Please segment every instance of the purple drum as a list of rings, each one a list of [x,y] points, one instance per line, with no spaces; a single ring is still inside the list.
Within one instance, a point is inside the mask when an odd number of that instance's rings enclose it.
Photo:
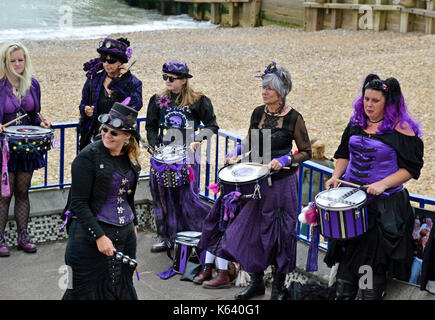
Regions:
[[[52,129],[47,129],[39,126],[22,125],[18,126],[10,126],[5,128],[5,132],[2,133],[3,137],[8,140],[10,152],[14,154],[18,158],[28,159],[30,155],[35,154],[44,155],[47,151],[51,149],[54,132]]]
[[[154,152],[151,161],[151,166],[150,170],[151,174],[158,182],[161,186],[170,188],[179,187],[185,184],[189,183],[189,167],[186,161],[186,148],[182,145],[162,145]]]
[[[368,217],[366,203],[367,196],[365,192],[357,188],[345,187],[341,187],[322,191],[315,198],[316,207],[318,207],[320,219],[320,232],[325,238],[340,239],[350,239],[360,236],[366,232],[368,228]]]
[[[245,199],[260,199],[267,194],[270,185],[271,187],[270,171],[267,166],[255,163],[238,163],[233,165],[227,166],[219,170],[218,175],[218,182],[221,194],[227,194],[234,191],[240,192]]]

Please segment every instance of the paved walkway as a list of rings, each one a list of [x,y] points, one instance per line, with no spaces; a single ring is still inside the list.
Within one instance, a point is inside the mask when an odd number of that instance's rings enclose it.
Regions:
[[[27,254],[10,247],[11,255],[7,258],[0,258],[0,268],[1,272],[0,281],[0,300],[60,300],[64,292],[66,273],[64,262],[64,255],[67,241],[38,244],[38,250],[36,254]],[[227,289],[205,289],[188,281],[180,281],[180,275],[176,275],[167,280],[160,279],[156,274],[169,268],[172,263],[165,253],[151,253],[150,248],[154,241],[152,233],[138,232],[138,247],[137,258],[140,275],[140,280],[134,277],[134,284],[140,300],[233,300],[234,295],[242,289],[234,286]],[[259,299],[268,299],[270,295],[270,287],[264,296]]]

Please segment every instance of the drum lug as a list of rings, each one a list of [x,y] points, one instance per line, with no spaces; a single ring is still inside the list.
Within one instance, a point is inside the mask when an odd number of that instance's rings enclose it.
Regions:
[[[328,222],[329,218],[329,212],[327,211],[325,211],[325,220],[327,220]]]
[[[261,199],[261,194],[260,187],[258,183],[257,182],[254,189],[253,198],[256,199]]]
[[[359,219],[360,217],[360,209],[357,209],[355,213],[355,219]]]

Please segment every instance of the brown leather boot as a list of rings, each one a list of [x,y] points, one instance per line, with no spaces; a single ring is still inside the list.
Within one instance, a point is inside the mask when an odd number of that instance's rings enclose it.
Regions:
[[[217,270],[218,272],[217,276],[213,279],[208,281],[204,281],[202,285],[204,288],[215,289],[227,288],[231,287],[231,284],[230,279],[228,274],[228,270]]]
[[[197,284],[201,284],[205,281],[213,279],[212,278],[212,270],[213,264],[205,264],[201,272],[193,279],[193,283]]]

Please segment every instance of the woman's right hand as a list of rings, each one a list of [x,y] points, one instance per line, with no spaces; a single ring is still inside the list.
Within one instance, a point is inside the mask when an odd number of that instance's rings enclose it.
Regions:
[[[336,179],[337,178],[331,177],[330,179],[325,182],[325,189],[337,188],[339,183]]]
[[[236,156],[229,156],[231,157],[226,157],[225,162],[226,164],[230,165],[235,163],[237,158]]]
[[[115,246],[114,248],[112,241],[106,236],[104,235],[99,238],[96,241],[98,249],[100,252],[107,256],[113,256],[115,251],[116,251]]]
[[[3,132],[6,130],[4,125],[0,124],[0,131]]]
[[[86,116],[91,117],[93,116],[95,107],[93,106],[86,106],[84,107],[84,111],[86,115]]]

